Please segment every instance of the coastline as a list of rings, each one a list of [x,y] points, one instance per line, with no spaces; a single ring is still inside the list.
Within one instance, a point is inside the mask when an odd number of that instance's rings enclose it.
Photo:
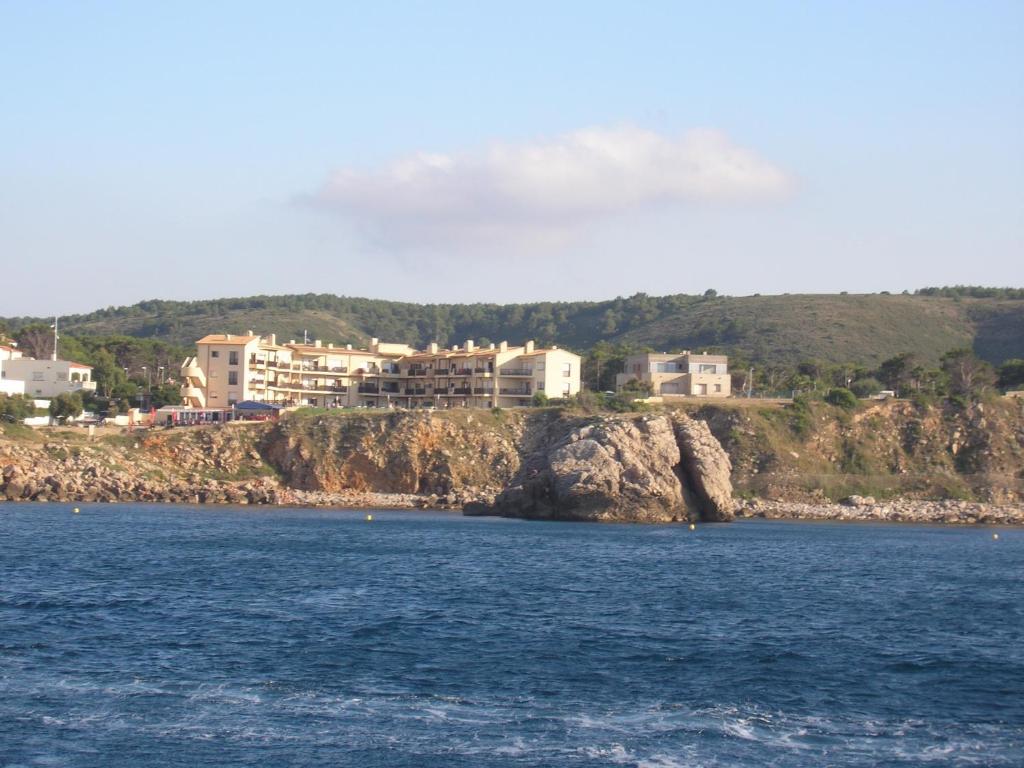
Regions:
[[[885,523],[963,526],[1024,526],[1024,506],[950,500],[925,500],[900,498],[866,503],[814,503],[755,499],[738,501],[734,519],[801,522]],[[242,506],[292,508],[462,512],[463,504],[432,495],[354,491],[330,492],[277,488],[252,500],[247,492],[240,489],[233,493],[206,494],[201,487],[195,494],[183,494],[174,498],[76,498],[63,495],[58,498],[44,496],[20,500],[0,499],[11,504],[55,503],[126,504],[134,503],[224,507]]]
[[[859,499],[852,503],[809,503],[754,499],[739,503],[736,519],[797,520],[803,521],[880,522],[954,525],[999,525],[1024,526],[1024,506],[953,500],[924,500],[900,498],[877,502],[871,499]]]

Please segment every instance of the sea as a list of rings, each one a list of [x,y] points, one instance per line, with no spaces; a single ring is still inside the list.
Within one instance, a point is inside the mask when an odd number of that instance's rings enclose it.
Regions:
[[[0,766],[410,766],[647,766],[1024,766],[1024,529],[750,521],[695,527],[531,522],[431,512],[115,505],[0,504]]]

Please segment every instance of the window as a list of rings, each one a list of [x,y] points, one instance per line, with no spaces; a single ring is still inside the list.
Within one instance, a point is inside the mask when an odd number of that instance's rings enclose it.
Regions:
[[[698,370],[701,373],[716,373],[716,368],[715,364],[700,364]]]
[[[239,355],[237,351],[229,351],[229,365],[233,366],[238,365],[239,361]]]
[[[562,366],[562,377],[571,377],[572,374],[571,369],[572,368],[571,363],[563,363]]]
[[[238,393],[236,392],[228,392],[228,405],[231,406],[237,403]]]
[[[544,391],[545,387],[545,382],[543,380],[536,382],[536,390],[539,391]]]
[[[571,393],[571,384],[567,382],[563,384],[563,396],[569,396]]]
[[[228,385],[238,385],[238,371],[228,371]]]
[[[40,371],[34,371],[32,375],[33,377],[33,381],[44,381],[44,373]]]
[[[715,384],[714,387],[714,391],[719,393],[722,392],[722,385],[720,384]]]
[[[212,358],[219,358],[220,353],[219,350],[214,350],[210,353]]]

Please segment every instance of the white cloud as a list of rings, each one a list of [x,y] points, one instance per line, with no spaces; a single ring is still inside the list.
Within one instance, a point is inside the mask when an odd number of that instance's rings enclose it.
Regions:
[[[494,238],[536,241],[564,239],[584,224],[642,208],[696,202],[726,202],[779,197],[791,187],[787,174],[750,150],[734,145],[723,133],[707,130],[694,130],[676,138],[633,127],[588,129],[533,143],[515,144],[495,143],[482,150],[445,154],[420,153],[399,159],[378,170],[341,169],[311,198],[314,205],[338,212],[353,221],[366,236],[388,247],[451,246],[463,243],[477,244]]]

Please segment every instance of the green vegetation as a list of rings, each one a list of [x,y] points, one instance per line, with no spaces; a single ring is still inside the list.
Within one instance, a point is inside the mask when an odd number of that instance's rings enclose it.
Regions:
[[[279,339],[302,338],[304,330],[313,338],[364,345],[371,336],[423,346],[434,340],[446,346],[472,338],[479,342],[534,339],[594,353],[585,372],[594,391],[611,390],[624,353],[645,349],[723,351],[735,357],[734,370],[794,365],[809,358],[835,364],[850,361],[871,366],[911,349],[923,364],[934,365],[947,350],[968,346],[980,357],[996,364],[1008,358],[1024,358],[1024,289],[956,287],[923,289],[913,295],[797,295],[730,297],[714,293],[653,297],[642,293],[600,302],[542,302],[523,304],[416,304],[318,294],[255,297],[189,302],[152,301],[62,318],[62,356],[69,356],[78,343],[85,358],[103,346],[136,378],[143,364],[154,374],[160,365],[173,372],[195,340],[211,332],[244,333],[247,329],[278,334]],[[10,332],[27,346],[45,347],[51,337],[48,323],[35,318],[6,318]]]
[[[59,395],[50,401],[49,410],[50,415],[60,423],[63,424],[69,419],[79,416],[83,411],[83,401],[80,393],[66,393]]]
[[[0,394],[0,422],[11,423],[20,422],[25,418],[33,416],[35,412],[34,404],[31,398],[18,395],[9,396],[4,394]]]
[[[857,396],[851,390],[841,387],[835,387],[828,390],[824,398],[825,401],[832,405],[847,410],[852,410],[856,408],[858,404]]]

